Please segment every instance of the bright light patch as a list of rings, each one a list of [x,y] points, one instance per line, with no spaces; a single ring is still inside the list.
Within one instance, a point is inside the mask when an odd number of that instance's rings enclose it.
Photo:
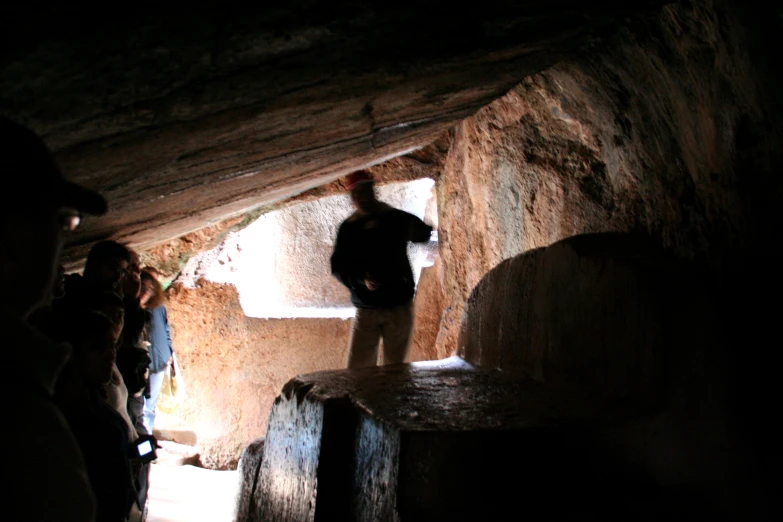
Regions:
[[[299,204],[265,214],[240,232],[229,234],[218,248],[200,254],[191,259],[183,270],[180,281],[187,285],[202,277],[212,282],[235,285],[239,293],[241,305],[246,316],[261,318],[352,318],[355,310],[350,301],[349,292],[331,275],[330,258],[338,227],[354,210],[348,195],[339,195]],[[424,179],[410,182],[385,185],[377,189],[380,200],[424,219],[425,213],[434,214],[433,179]],[[423,267],[432,266],[437,237],[435,233],[430,245],[410,245],[408,252],[416,282]]]

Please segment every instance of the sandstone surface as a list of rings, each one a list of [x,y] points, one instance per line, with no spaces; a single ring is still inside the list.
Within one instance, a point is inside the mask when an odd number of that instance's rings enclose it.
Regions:
[[[239,232],[265,213],[283,209],[300,203],[311,202],[324,197],[346,193],[343,179],[339,179],[311,189],[279,202],[264,205],[249,213],[235,218],[227,219],[164,243],[141,253],[143,263],[157,267],[164,273],[164,278],[167,283],[173,281],[191,257],[220,244],[229,232]],[[378,186],[427,178],[437,180],[442,172],[453,134],[446,132],[431,144],[421,149],[368,168]],[[82,261],[75,259],[65,264],[72,270],[80,266]],[[437,222],[437,212],[429,212],[427,216],[428,222]]]
[[[444,309],[444,296],[441,271],[442,267],[439,258],[433,266],[423,268],[416,291],[414,302],[414,328],[411,347],[412,361],[444,359],[452,355],[456,350],[449,352],[443,351],[439,352],[436,348],[437,337],[441,327],[441,320]]]
[[[235,469],[242,450],[252,441],[265,434],[267,417],[273,401],[281,388],[293,375],[325,369],[344,367],[349,321],[340,319],[271,320],[248,318],[242,313],[235,287],[202,281],[199,288],[188,289],[175,284],[170,290],[168,308],[174,348],[181,366],[187,394],[185,399],[172,414],[158,414],[156,424],[162,429],[192,429],[198,436],[198,446],[203,464],[214,469]]]

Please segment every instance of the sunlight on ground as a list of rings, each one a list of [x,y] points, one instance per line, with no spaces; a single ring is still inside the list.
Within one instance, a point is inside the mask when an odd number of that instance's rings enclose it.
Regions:
[[[238,471],[214,471],[188,465],[177,466],[153,464],[150,479],[148,522],[232,522],[233,520],[239,476]]]

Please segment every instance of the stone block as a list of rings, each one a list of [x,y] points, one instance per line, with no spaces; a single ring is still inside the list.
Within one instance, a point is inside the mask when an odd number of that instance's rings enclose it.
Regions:
[[[196,433],[192,430],[180,429],[154,429],[154,436],[159,440],[172,441],[181,444],[191,446],[198,446],[198,438]]]
[[[555,389],[537,382],[461,364],[451,367],[403,365],[314,373],[290,380],[273,408],[261,470],[255,492],[256,513],[247,520],[259,521],[396,520],[475,520],[501,516],[518,505],[520,487],[538,511],[543,509],[562,514],[577,508],[557,504],[564,489],[582,505],[603,490],[595,502],[605,498],[607,491],[617,491],[629,476],[602,440],[602,429],[632,417],[637,411],[625,411],[622,404],[599,404],[577,389]],[[621,511],[628,507],[622,502],[615,507]]]
[[[589,387],[593,393],[642,398],[662,393],[672,368],[673,358],[679,362],[702,350],[719,351],[722,330],[707,277],[663,251],[648,235],[602,233],[575,236],[506,260],[487,273],[471,293],[464,312],[459,340],[459,354],[472,364],[517,373],[539,381],[563,380]]]
[[[234,516],[234,522],[240,522],[247,521],[256,508],[253,493],[255,489],[260,470],[265,442],[265,438],[262,437],[252,442],[243,452],[239,461],[238,470],[240,483],[237,492],[236,504]]]

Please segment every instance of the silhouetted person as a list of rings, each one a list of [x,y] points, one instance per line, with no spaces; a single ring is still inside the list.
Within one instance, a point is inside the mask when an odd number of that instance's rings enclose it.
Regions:
[[[94,308],[106,294],[115,294],[121,291],[121,286],[125,276],[130,258],[130,252],[125,246],[110,240],[105,240],[94,244],[88,254],[83,274],[71,274],[64,277],[64,296],[54,300],[51,307],[53,314],[51,322],[50,335],[56,339],[63,340],[64,334],[68,332],[74,317]]]
[[[106,292],[114,292],[122,294],[122,285],[128,273],[128,268],[131,261],[131,251],[122,244],[109,240],[104,240],[94,244],[89,253],[84,268],[83,275],[73,274],[65,277],[65,293],[69,306],[77,306],[82,309],[85,305],[84,301],[99,293]]]
[[[407,252],[408,242],[429,242],[433,228],[414,215],[391,207],[376,198],[372,179],[366,171],[358,171],[348,177],[348,187],[356,210],[339,228],[331,261],[331,273],[351,291],[351,299],[357,310],[352,326],[348,358],[348,369],[377,365],[379,340],[383,340],[385,364],[403,363],[406,359],[413,322],[412,300],[415,292],[415,284]]]
[[[124,328],[124,320],[125,304],[121,295],[115,292],[108,291],[99,293],[93,296],[89,303],[89,309],[105,316],[111,321],[118,339],[121,338],[122,332]]]
[[[76,314],[65,336],[73,347],[73,354],[58,385],[55,397],[69,422],[83,453],[92,487],[97,501],[97,522],[125,522],[137,497],[136,484],[131,464],[131,433],[125,418],[110,404],[108,391],[115,369],[115,361],[118,338],[113,324],[106,316],[92,311],[83,311]]]
[[[142,307],[140,301],[141,279],[141,271],[138,254],[130,249],[131,260],[128,266],[127,274],[122,283],[122,288],[125,307],[124,318],[124,325],[118,354],[117,363],[129,393],[129,401],[128,410],[135,427],[139,433],[147,433],[143,423],[144,393],[147,387],[148,371],[150,359],[149,355],[148,328],[150,317],[149,312]]]
[[[129,248],[130,258],[127,272],[122,284],[122,291],[125,305],[124,318],[124,325],[117,356],[117,364],[128,393],[128,413],[134,427],[139,435],[151,435],[144,426],[144,394],[148,386],[149,363],[150,365],[148,334],[150,315],[140,304],[141,277],[141,267],[138,253]],[[150,463],[138,464],[134,471],[137,480],[138,504],[143,513],[146,504],[149,484]]]
[[[163,288],[158,279],[158,271],[151,267],[147,267],[142,272],[142,289],[140,299],[142,306],[150,312],[151,316],[149,328],[150,356],[151,360],[149,368],[149,384],[144,406],[144,424],[149,433],[153,432],[157,399],[162,386],[166,368],[172,363],[173,352],[170,329],[165,304],[165,294]]]
[[[100,195],[65,180],[46,146],[32,131],[0,116],[0,172],[7,196],[0,210],[0,330],[3,334],[2,371],[7,398],[4,402],[0,445],[4,450],[0,476],[0,519],[17,521],[93,521],[95,505],[81,452],[62,414],[51,398],[59,375],[70,354],[70,347],[55,343],[25,322],[29,313],[51,295],[63,240],[63,231],[73,230],[78,225],[81,212],[99,215],[106,212],[106,202]]]
[[[90,305],[90,311],[98,313],[109,319],[112,326],[112,332],[115,339],[120,339],[124,325],[124,302],[121,296],[115,292],[104,292],[95,296]],[[107,394],[107,401],[123,418],[127,423],[129,440],[133,442],[139,437],[128,412],[128,391],[121,374],[115,362],[111,379],[105,387]]]
[[[64,297],[54,300],[52,308],[55,314],[55,326],[51,335],[61,336],[63,331],[67,329],[73,315],[89,310],[102,294],[121,292],[122,281],[124,281],[130,260],[130,252],[125,246],[110,240],[105,240],[94,244],[88,254],[83,274],[71,274],[64,277]]]

